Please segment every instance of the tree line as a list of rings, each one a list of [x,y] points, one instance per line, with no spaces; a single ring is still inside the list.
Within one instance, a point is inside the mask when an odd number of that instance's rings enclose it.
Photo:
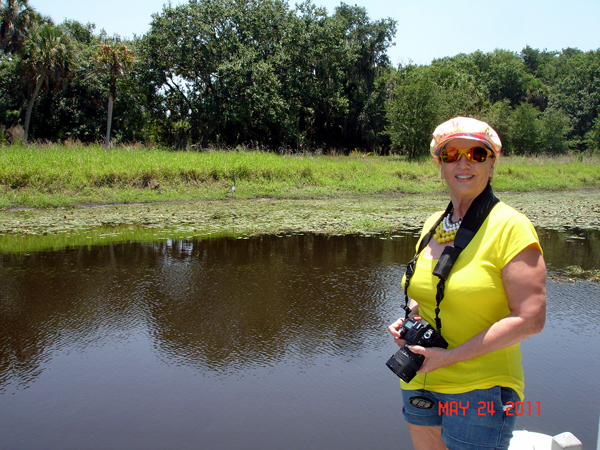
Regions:
[[[429,65],[404,64],[393,68],[387,55],[398,26],[391,18],[372,21],[364,8],[341,3],[332,14],[308,0],[291,8],[285,0],[192,0],[180,6],[165,5],[161,13],[155,13],[148,33],[127,40],[96,31],[94,25],[68,20],[58,25],[35,12],[25,0],[0,0],[0,140],[15,139],[21,128],[23,141],[71,141],[159,145],[171,148],[230,148],[241,145],[281,151],[363,151],[381,154],[399,153],[414,157],[427,153],[432,130],[441,122],[456,115],[473,116],[489,122],[501,134],[507,154],[560,154],[572,151],[597,151],[600,147],[600,50],[585,52],[570,48],[555,52],[525,47],[520,53],[503,50],[458,55],[435,60]]]

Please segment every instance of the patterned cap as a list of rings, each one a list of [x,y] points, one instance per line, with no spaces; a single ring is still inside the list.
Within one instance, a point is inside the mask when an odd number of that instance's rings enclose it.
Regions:
[[[436,128],[433,134],[433,138],[430,145],[430,153],[434,159],[439,160],[439,155],[445,144],[451,140],[458,138],[475,140],[484,144],[495,153],[496,158],[500,158],[501,149],[502,145],[499,136],[491,126],[484,122],[473,118],[461,117],[457,117],[443,123]]]

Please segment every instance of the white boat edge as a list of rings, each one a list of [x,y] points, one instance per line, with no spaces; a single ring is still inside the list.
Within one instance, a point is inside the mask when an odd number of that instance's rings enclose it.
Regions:
[[[582,443],[572,433],[568,432],[561,433],[554,436],[550,436],[545,434],[523,430],[514,431],[509,446],[509,450],[583,450]]]
[[[513,436],[509,445],[509,450],[561,450],[565,449],[572,450],[582,450],[582,444],[571,432],[566,432],[551,436],[540,433],[526,431],[526,430],[513,431]],[[596,450],[600,450],[600,417],[599,420]]]

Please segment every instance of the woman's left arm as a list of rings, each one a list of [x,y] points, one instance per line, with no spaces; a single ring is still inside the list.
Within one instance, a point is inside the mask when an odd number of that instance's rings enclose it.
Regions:
[[[537,245],[532,244],[516,255],[502,270],[502,278],[508,301],[509,314],[500,320],[457,347],[449,350],[437,348],[426,348],[418,346],[411,346],[411,351],[424,355],[426,359],[418,373],[429,372],[459,362],[468,360],[515,344],[542,331],[545,322],[546,306],[546,269],[544,259]]]

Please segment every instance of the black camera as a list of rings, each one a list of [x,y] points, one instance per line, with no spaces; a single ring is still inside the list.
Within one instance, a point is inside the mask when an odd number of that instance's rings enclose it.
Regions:
[[[413,320],[407,318],[403,323],[399,331],[401,337],[407,341],[407,344],[402,347],[387,361],[386,365],[399,377],[404,381],[408,383],[415,377],[416,373],[422,365],[424,360],[424,356],[414,353],[409,350],[409,345],[419,345],[425,347],[432,347],[447,348],[448,344],[430,324],[424,320]]]

